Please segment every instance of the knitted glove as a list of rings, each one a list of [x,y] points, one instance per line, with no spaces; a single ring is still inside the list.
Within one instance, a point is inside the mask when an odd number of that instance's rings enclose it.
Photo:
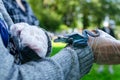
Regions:
[[[49,46],[51,50],[51,45],[50,40],[46,32],[42,29],[35,26],[29,25],[26,23],[18,23],[13,25],[12,25],[10,29],[11,32],[11,36],[15,38],[15,36],[19,44],[16,44],[20,47],[18,49],[20,50],[17,52],[21,52],[23,60],[26,60],[24,59],[28,58],[30,59],[26,61],[31,61],[34,57],[34,60],[41,58],[43,58],[50,53]],[[24,64],[24,61],[23,62]]]

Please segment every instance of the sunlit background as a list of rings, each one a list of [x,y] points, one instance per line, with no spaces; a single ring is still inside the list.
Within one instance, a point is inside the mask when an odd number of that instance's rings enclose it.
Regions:
[[[58,35],[62,35],[67,33],[76,32],[80,32],[84,29],[88,29],[90,30],[98,28],[100,29],[104,26],[104,22],[107,21],[111,21],[113,22],[113,26],[112,29],[114,30],[115,34],[116,37],[114,38],[120,39],[120,0],[27,0],[30,4],[35,14],[40,21],[40,26],[50,32],[52,38],[53,38]],[[114,65],[112,68],[112,73],[109,69],[109,67],[110,66],[106,65],[100,70],[99,65],[95,64],[94,64],[89,74],[88,74],[81,79],[82,80],[120,80],[120,65]],[[53,48],[51,56],[55,54],[65,46],[65,44],[59,43],[57,43],[57,44],[53,42]]]

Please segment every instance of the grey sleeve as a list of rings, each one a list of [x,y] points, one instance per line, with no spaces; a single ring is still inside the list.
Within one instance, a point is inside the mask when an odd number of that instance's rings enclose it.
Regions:
[[[89,72],[90,69],[92,65],[93,58],[92,53],[89,47],[87,47],[82,49],[74,50],[73,49],[69,47],[65,48],[62,50],[56,55],[50,58],[41,59],[41,60],[34,62],[32,62],[32,61],[23,65],[18,65],[14,64],[14,59],[12,55],[10,55],[6,48],[4,46],[2,42],[1,37],[0,38],[0,76],[1,80],[78,80],[84,75]]]
[[[64,77],[65,80],[80,80],[80,78],[89,72],[92,66],[94,58],[93,59],[93,54],[91,49],[88,45],[87,47],[81,49],[77,49],[75,50],[70,47],[68,47],[59,52],[59,53],[51,58],[55,61],[56,61],[63,71]]]
[[[2,0],[0,0],[0,11],[2,14],[4,18],[6,23],[7,23],[8,26],[10,26],[14,23],[13,22],[8,13],[7,12],[7,11],[4,5]]]

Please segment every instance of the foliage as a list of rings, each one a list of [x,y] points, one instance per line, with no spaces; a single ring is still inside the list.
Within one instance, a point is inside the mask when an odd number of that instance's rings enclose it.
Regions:
[[[60,23],[60,19],[59,15],[54,12],[51,12],[48,16],[49,11],[48,10],[44,10],[46,11],[43,11],[43,13],[41,13],[42,18],[41,18],[40,22],[45,25],[43,26],[46,30],[53,31],[58,29],[59,27],[57,26],[59,26],[61,22]]]
[[[98,72],[99,65],[95,64],[93,64],[91,71],[80,80],[119,80],[120,78],[120,74],[118,70],[120,69],[120,65],[115,65],[113,66],[114,74],[111,74],[108,69],[108,65],[105,65],[104,68],[103,72],[99,73]]]
[[[30,4],[37,17],[44,26],[41,26],[51,31],[55,31],[60,28],[59,27],[61,24],[66,25],[69,27],[76,28],[74,27],[79,27],[79,25],[76,25],[82,22],[83,28],[87,28],[87,27],[91,26],[91,22],[93,26],[94,25],[99,26],[100,26],[106,15],[109,15],[111,19],[113,19],[118,23],[116,24],[120,24],[119,22],[120,20],[120,2],[119,0],[34,0],[28,0],[28,1]]]

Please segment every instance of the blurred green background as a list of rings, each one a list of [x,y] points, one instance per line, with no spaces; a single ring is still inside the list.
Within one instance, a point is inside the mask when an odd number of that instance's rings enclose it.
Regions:
[[[61,29],[63,30],[69,28],[84,28],[82,29],[88,28],[92,28],[101,27],[102,25],[102,23],[106,16],[109,16],[109,18],[115,20],[116,24],[116,25],[120,25],[120,0],[34,0],[27,0],[30,4],[35,14],[40,21],[41,25],[41,26],[50,31],[56,31]],[[63,27],[64,24],[64,29]]]
[[[106,16],[108,16],[110,20],[111,19],[115,21],[115,26],[114,30],[117,37],[115,38],[120,39],[120,0],[27,0],[30,4],[36,16],[40,21],[40,27],[42,27],[47,30],[51,32],[56,34],[59,33],[64,33],[64,31],[68,31],[71,30],[71,32],[75,30],[76,28],[79,32],[80,31],[83,29],[92,29],[99,28],[103,27],[103,21],[104,21]],[[120,80],[120,65],[115,65],[113,66],[114,74],[110,74],[110,72],[108,71],[108,67],[109,66],[105,65],[105,69],[102,73],[98,73],[97,71],[100,65],[94,64],[89,74],[88,74],[81,79],[82,80]],[[53,50],[51,56],[55,54],[65,46],[65,44],[59,43],[55,44],[54,42],[53,45]]]

